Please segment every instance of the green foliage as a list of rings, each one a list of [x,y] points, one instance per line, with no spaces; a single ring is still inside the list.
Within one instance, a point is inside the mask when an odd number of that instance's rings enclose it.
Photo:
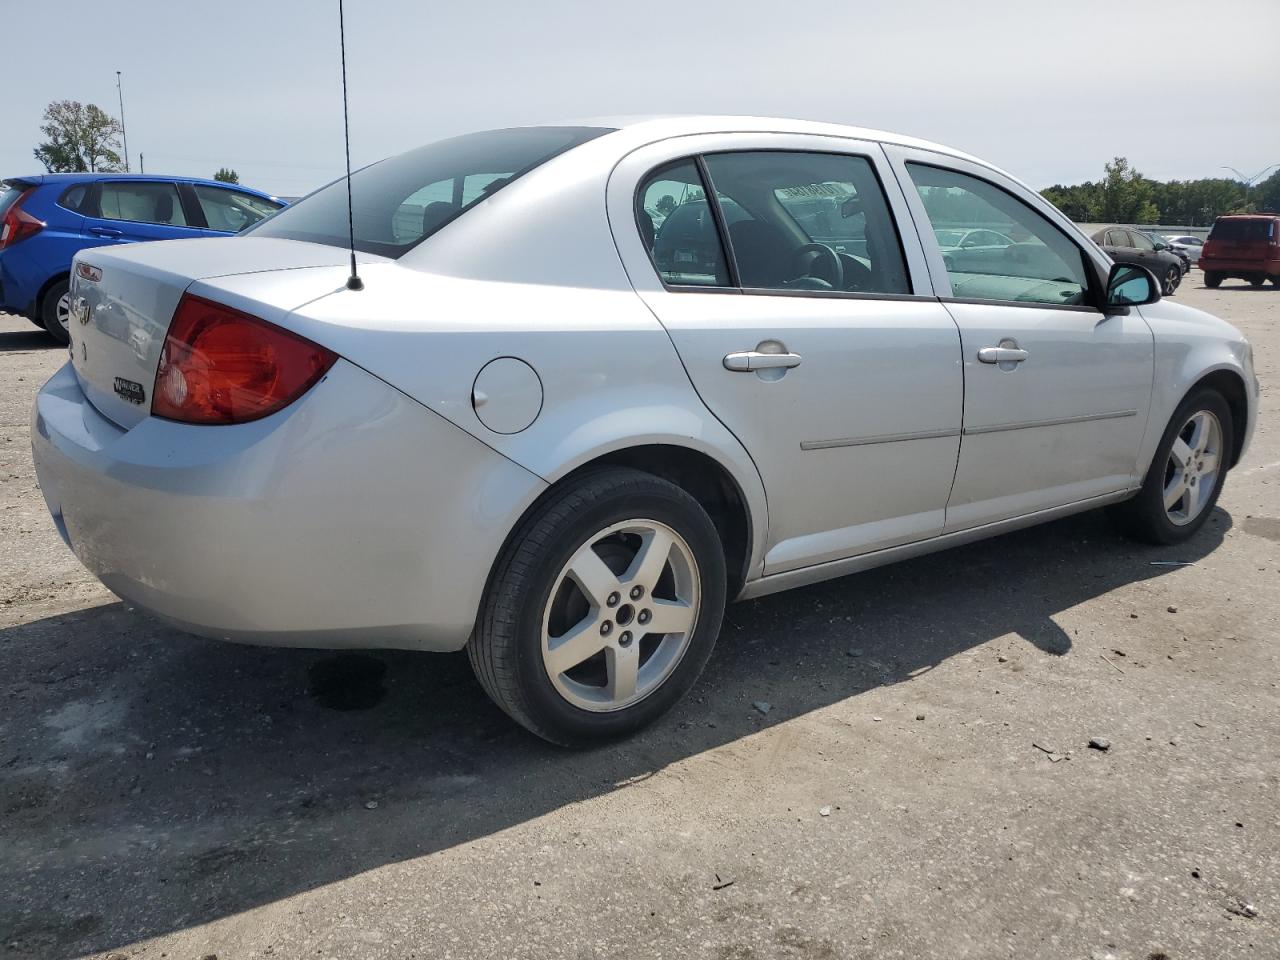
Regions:
[[[233,184],[239,184],[240,180],[237,172],[233,169],[222,167],[212,176],[215,181]]]
[[[1154,192],[1152,183],[1131,167],[1124,157],[1116,157],[1112,162],[1105,165],[1105,177],[1099,187],[1099,219],[1103,221],[1125,223],[1154,223],[1159,219],[1160,213],[1153,200]]]
[[[1132,169],[1125,158],[1119,157],[1106,165],[1102,182],[1052,186],[1043,190],[1043,196],[1074,221],[1152,224],[1159,222],[1191,226],[1208,226],[1221,214],[1280,209],[1280,171],[1254,186],[1247,197],[1243,183],[1228,179],[1208,178],[1199,180],[1162,182],[1149,180]]]
[[[33,150],[34,156],[50,173],[67,172],[111,172],[123,169],[122,159],[119,153],[121,129],[120,123],[96,105],[67,100],[50,102],[44,113],[41,130],[47,139]]]

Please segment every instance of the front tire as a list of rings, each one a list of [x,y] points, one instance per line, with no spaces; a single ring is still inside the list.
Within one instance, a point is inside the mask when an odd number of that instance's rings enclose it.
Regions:
[[[1230,408],[1220,393],[1203,388],[1184,400],[1170,420],[1137,497],[1110,508],[1112,517],[1126,534],[1148,543],[1170,545],[1188,541],[1207,521],[1222,490],[1234,441],[1234,428]]]
[[[65,345],[69,342],[70,300],[68,279],[62,279],[53,284],[46,292],[41,302],[41,317],[42,325],[51,336],[60,343]]]
[[[1181,280],[1181,272],[1177,266],[1172,266],[1168,268],[1164,280],[1162,294],[1164,296],[1172,296],[1175,292]]]
[[[699,503],[680,488],[651,474],[628,468],[607,468],[570,480],[523,522],[499,559],[486,594],[477,630],[467,648],[472,667],[484,690],[508,715],[537,735],[558,745],[576,747],[633,733],[665,713],[691,687],[707,662],[720,628],[726,596],[725,557],[713,523]]]
[[[1260,277],[1250,277],[1249,282],[1253,288],[1259,288],[1263,286],[1266,281],[1266,277],[1258,276]]]
[[[1212,289],[1217,289],[1221,285],[1223,278],[1222,273],[1211,271],[1206,271],[1204,275],[1204,283],[1207,288]]]

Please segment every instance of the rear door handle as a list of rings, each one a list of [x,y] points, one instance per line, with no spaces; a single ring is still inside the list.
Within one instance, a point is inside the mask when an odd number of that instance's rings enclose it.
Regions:
[[[117,238],[122,236],[122,231],[118,229],[105,227],[91,227],[89,232],[96,236],[110,238]]]
[[[978,352],[978,358],[982,363],[997,364],[1009,362],[1016,363],[1027,360],[1029,355],[1026,350],[1001,346],[981,348]]]
[[[793,368],[802,363],[802,357],[794,353],[766,353],[755,351],[744,351],[727,354],[723,360],[723,365],[727,370],[738,372]]]

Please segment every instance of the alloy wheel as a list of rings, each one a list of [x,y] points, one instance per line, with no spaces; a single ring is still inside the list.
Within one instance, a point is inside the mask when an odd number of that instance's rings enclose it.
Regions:
[[[1213,495],[1222,461],[1222,427],[1217,417],[1209,411],[1201,410],[1192,414],[1179,431],[1175,439],[1166,465],[1163,499],[1168,519],[1174,524],[1180,526],[1190,523],[1200,515]]]
[[[610,712],[625,709],[657,690],[676,668],[687,649],[697,622],[701,593],[699,571],[691,547],[674,529],[656,520],[634,519],[610,525],[581,544],[557,576],[543,614],[541,646],[544,668],[555,690],[572,705],[592,712]]]
[[[58,322],[64,331],[69,329],[71,302],[70,292],[66,292],[58,300],[55,306],[55,315]]]

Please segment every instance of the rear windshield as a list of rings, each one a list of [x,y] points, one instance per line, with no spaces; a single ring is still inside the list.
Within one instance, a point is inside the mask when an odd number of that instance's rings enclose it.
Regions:
[[[24,192],[24,188],[13,187],[0,182],[0,215],[3,215],[17,198]]]
[[[1221,220],[1215,223],[1209,236],[1210,240],[1233,242],[1265,242],[1271,239],[1275,221],[1271,219],[1257,219],[1253,220]]]
[[[515,179],[561,153],[611,131],[605,128],[575,127],[527,127],[475,133],[433,143],[361,169],[350,177],[356,250],[397,259],[455,217]],[[349,241],[346,179],[340,179],[244,232],[261,237],[277,237],[346,247]]]

